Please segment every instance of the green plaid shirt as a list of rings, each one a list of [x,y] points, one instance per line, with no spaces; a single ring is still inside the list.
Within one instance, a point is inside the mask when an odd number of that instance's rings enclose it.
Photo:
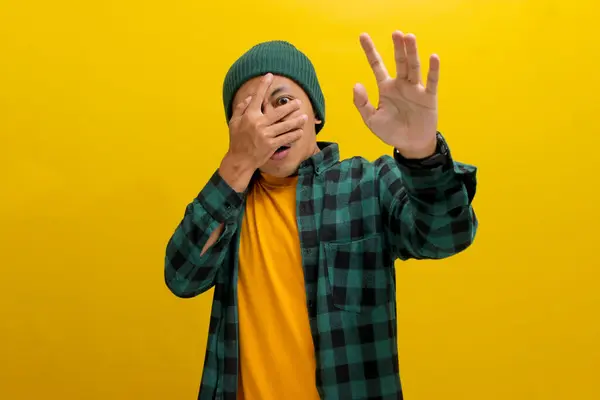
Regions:
[[[372,163],[358,156],[340,162],[336,143],[318,143],[322,151],[300,164],[297,188],[297,217],[311,331],[317,364],[315,383],[322,399],[403,399],[399,376],[394,261],[411,259],[439,259],[451,256],[465,249],[473,242],[478,223],[471,205],[476,185],[476,167],[453,161],[449,153],[444,163],[428,168],[414,168],[402,163],[399,157],[383,156]],[[184,298],[194,297],[215,286],[207,347],[198,400],[236,400],[239,368],[237,291],[239,230],[244,208],[244,194],[235,193],[216,171],[207,184],[187,207],[183,218],[167,245],[165,265],[165,283],[175,295]],[[223,222],[224,231],[216,243],[201,257],[201,250],[211,234]]]

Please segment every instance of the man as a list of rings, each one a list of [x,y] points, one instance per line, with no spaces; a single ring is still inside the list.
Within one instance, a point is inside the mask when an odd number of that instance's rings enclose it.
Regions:
[[[190,298],[215,287],[207,348],[199,399],[402,399],[402,392],[398,369],[394,260],[441,259],[460,252],[472,244],[478,224],[471,205],[476,190],[475,167],[454,162],[445,141],[437,129],[437,87],[440,60],[434,54],[430,59],[427,82],[422,83],[415,37],[398,31],[393,33],[397,77],[391,79],[368,34],[361,35],[360,42],[378,82],[379,104],[375,109],[361,84],[354,87],[354,102],[368,128],[390,147],[390,154],[371,162],[359,157],[339,161],[338,145],[315,140],[325,121],[324,99],[312,64],[307,57],[288,42],[274,41],[253,46],[232,65],[224,81],[223,98],[230,134],[230,148],[210,180],[190,204],[166,248],[165,279],[170,290],[179,297]]]

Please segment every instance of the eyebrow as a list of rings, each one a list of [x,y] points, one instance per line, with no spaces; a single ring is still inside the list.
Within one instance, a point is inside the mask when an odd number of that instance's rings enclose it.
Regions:
[[[278,87],[274,90],[271,93],[268,97],[270,99],[282,92],[289,90],[289,88],[287,85],[283,84],[283,85]],[[251,95],[254,96],[256,95],[256,92],[255,92]]]
[[[270,98],[271,98],[282,92],[289,89],[288,88],[288,87],[284,85],[277,88],[270,94]]]

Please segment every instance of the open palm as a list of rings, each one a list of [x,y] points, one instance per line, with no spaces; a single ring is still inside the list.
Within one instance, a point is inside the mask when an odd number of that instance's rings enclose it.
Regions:
[[[397,31],[392,34],[396,66],[396,78],[391,78],[370,37],[366,34],[360,35],[360,42],[375,76],[379,91],[379,99],[377,109],[370,103],[364,86],[358,83],[354,89],[354,102],[368,128],[385,143],[396,148],[404,155],[410,158],[420,158],[431,154],[435,148],[435,141],[437,129],[437,85],[439,77],[439,58],[433,54],[429,60],[429,68],[426,85],[422,83],[420,66],[415,36]]]

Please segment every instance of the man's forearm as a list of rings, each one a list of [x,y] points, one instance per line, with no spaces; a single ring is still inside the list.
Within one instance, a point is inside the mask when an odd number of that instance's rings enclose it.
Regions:
[[[228,153],[223,159],[219,167],[219,173],[225,182],[234,190],[238,193],[242,193],[246,191],[251,180],[255,170],[242,160],[236,159]]]
[[[478,223],[471,205],[476,187],[476,167],[454,162],[449,154],[441,158],[438,166],[417,165],[413,167],[410,160],[399,161],[388,157],[378,160],[379,170],[381,205],[385,208],[388,217],[385,221],[387,235],[394,254],[401,259],[418,258],[438,259],[447,257],[463,250],[472,243],[477,229]]]
[[[180,297],[192,297],[209,289],[214,283],[214,278],[227,253],[228,246],[235,232],[232,223],[237,220],[243,204],[243,197],[230,186],[216,170],[213,175],[195,199],[188,205],[184,216],[167,245],[165,261],[165,281],[172,292]]]

